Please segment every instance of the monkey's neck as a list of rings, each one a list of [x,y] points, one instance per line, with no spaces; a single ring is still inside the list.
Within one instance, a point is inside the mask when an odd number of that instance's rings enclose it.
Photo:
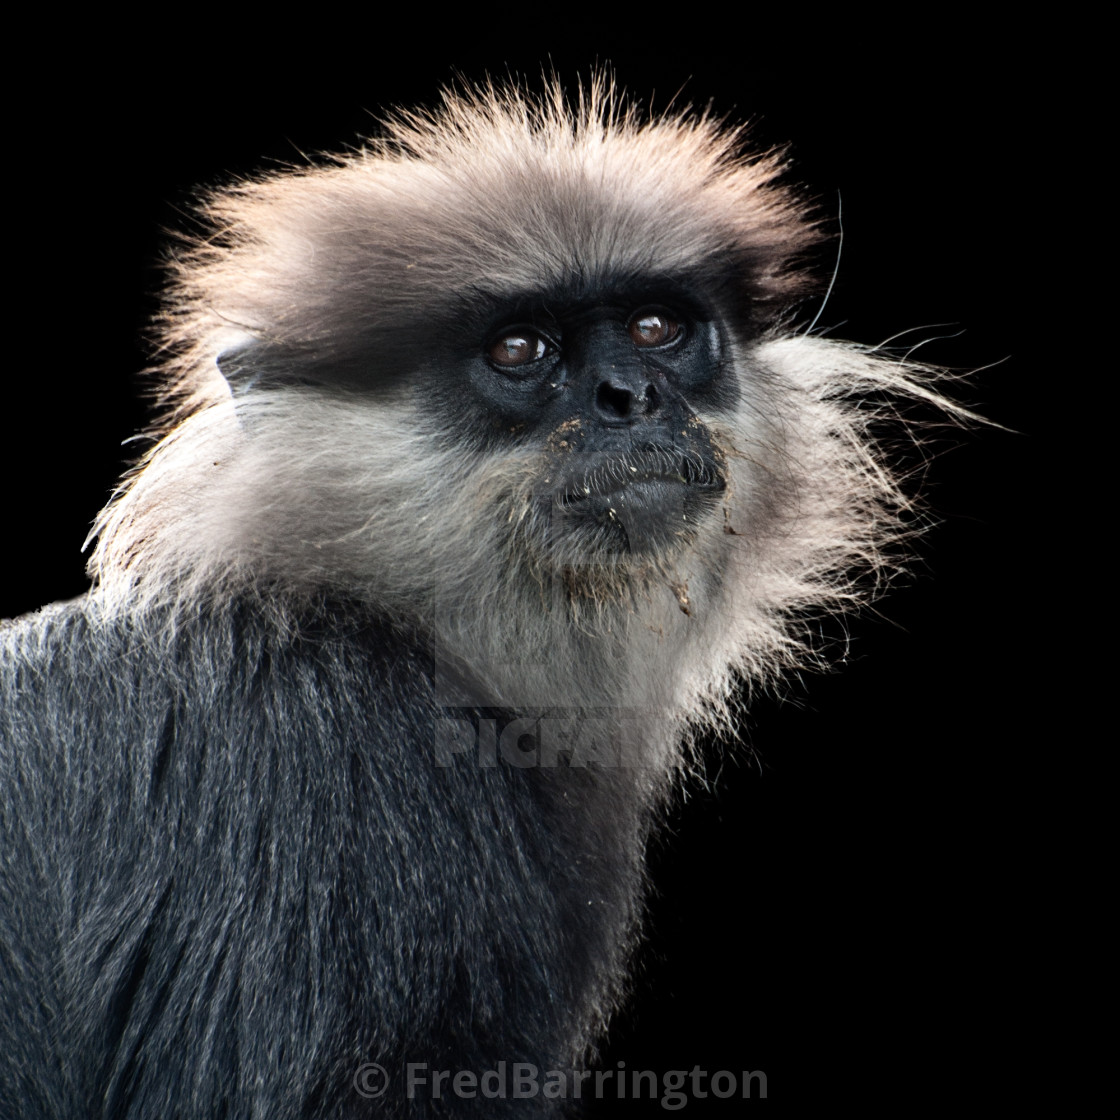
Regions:
[[[483,599],[451,595],[434,597],[426,631],[433,655],[437,684],[443,683],[452,704],[485,706],[539,719],[594,721],[627,750],[638,749],[642,757],[631,760],[666,773],[675,767],[686,719],[697,711],[697,691],[707,682],[687,675],[687,667],[698,664],[696,652],[714,638],[704,620],[718,615],[719,591],[694,578],[694,614],[685,614],[673,581],[634,580],[627,592],[610,599],[579,593],[568,580],[558,578],[551,583],[527,579],[502,581],[500,588]]]

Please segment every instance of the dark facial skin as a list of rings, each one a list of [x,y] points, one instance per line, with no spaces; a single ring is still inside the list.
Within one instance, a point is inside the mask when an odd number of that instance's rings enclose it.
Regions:
[[[688,306],[625,296],[607,301],[542,304],[515,321],[502,323],[492,330],[469,365],[472,391],[513,435],[544,440],[553,461],[541,495],[560,531],[585,534],[597,547],[619,552],[660,553],[691,532],[697,518],[725,487],[720,456],[692,404],[714,405],[729,398],[734,388],[722,383],[721,340],[716,324]]]

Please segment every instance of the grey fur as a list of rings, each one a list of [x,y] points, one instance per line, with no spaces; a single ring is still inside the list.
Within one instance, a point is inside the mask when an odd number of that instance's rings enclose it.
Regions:
[[[806,657],[805,620],[859,602],[885,571],[903,499],[867,432],[883,392],[936,398],[922,370],[788,329],[789,310],[806,288],[797,263],[818,236],[804,210],[778,181],[779,160],[741,156],[737,134],[688,113],[644,123],[601,84],[570,108],[559,91],[539,104],[510,91],[451,98],[435,117],[402,116],[362,153],[236,185],[209,200],[210,233],[178,266],[164,315],[167,419],[162,436],[97,521],[91,594],[0,629],[0,819],[5,843],[0,883],[0,1113],[49,1117],[442,1115],[440,1102],[406,1102],[395,1091],[372,1107],[350,1088],[356,1066],[373,1058],[395,1071],[411,1060],[476,1070],[523,1059],[547,1068],[582,1063],[617,1003],[641,914],[644,839],[699,727],[732,727],[739,684],[765,683]],[[441,374],[417,343],[507,302],[568,287],[593,296],[627,277],[685,277],[717,309],[734,400],[694,410],[720,462],[722,497],[655,556],[567,550],[534,500],[556,459],[556,438],[484,440],[439,393]],[[603,723],[614,737],[592,765],[483,765],[484,729],[518,719],[562,730],[570,744]]]

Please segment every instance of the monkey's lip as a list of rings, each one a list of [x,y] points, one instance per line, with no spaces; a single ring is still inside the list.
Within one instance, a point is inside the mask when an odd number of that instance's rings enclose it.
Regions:
[[[566,485],[558,494],[558,504],[565,509],[598,504],[610,500],[625,506],[657,504],[666,500],[683,500],[688,497],[723,492],[726,482],[715,468],[689,459],[670,469],[645,469],[625,462],[591,470],[575,483]]]
[[[597,554],[658,556],[680,546],[698,526],[705,513],[725,487],[724,480],[714,468],[695,471],[632,471],[627,468],[627,479],[620,479],[616,472],[591,472],[575,486],[569,485],[555,495],[553,508],[557,518],[553,523],[560,533],[572,532]]]
[[[560,506],[574,506],[594,499],[641,494],[650,491],[670,493],[720,491],[725,488],[725,481],[713,462],[707,457],[672,447],[650,446],[618,454],[586,456],[578,463],[569,464],[559,480],[555,491]]]
[[[699,522],[705,511],[725,488],[724,479],[714,467],[700,460],[688,460],[666,469],[665,465],[641,467],[627,460],[621,472],[617,461],[590,471],[574,486],[570,484],[557,494],[555,507],[562,521],[578,532],[590,532],[597,549],[624,554],[657,555],[677,546]]]

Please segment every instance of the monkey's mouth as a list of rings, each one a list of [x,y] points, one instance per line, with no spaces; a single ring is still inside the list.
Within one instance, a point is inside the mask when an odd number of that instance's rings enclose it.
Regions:
[[[698,454],[658,448],[614,456],[586,456],[581,473],[569,469],[553,494],[553,518],[567,528],[593,532],[596,543],[606,550],[644,553],[660,552],[691,539],[703,514],[712,506],[727,485],[716,464]]]

